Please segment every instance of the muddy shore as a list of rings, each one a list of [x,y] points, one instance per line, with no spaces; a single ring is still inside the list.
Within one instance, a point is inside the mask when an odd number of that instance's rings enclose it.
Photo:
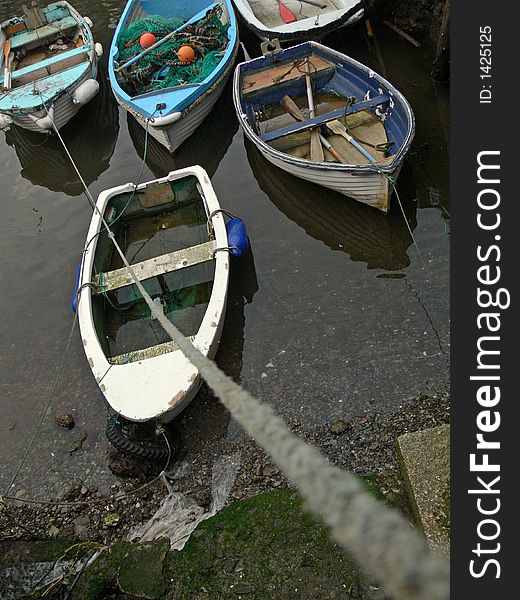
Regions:
[[[90,489],[80,481],[72,481],[65,486],[61,498],[56,499],[57,504],[34,504],[24,502],[21,496],[18,501],[8,501],[7,510],[0,513],[0,542],[35,539],[92,540],[106,544],[126,539],[131,528],[150,519],[169,492],[162,479],[152,481],[161,469],[154,463],[137,462],[109,449],[109,464],[121,477],[120,484]],[[395,441],[399,435],[443,424],[449,422],[449,398],[447,392],[429,396],[425,395],[409,399],[397,410],[388,414],[378,414],[346,420],[339,420],[311,431],[303,431],[299,422],[289,423],[290,429],[320,449],[335,464],[359,475],[376,475],[387,493],[403,495],[404,491],[397,457]],[[237,455],[241,464],[226,503],[250,497],[267,490],[283,488],[290,485],[282,473],[253,441],[247,438],[235,443],[217,439],[196,449],[190,448],[189,457],[183,454],[167,469],[171,490],[181,493],[206,509],[211,501],[212,466],[218,456]],[[208,397],[208,403],[217,401]]]

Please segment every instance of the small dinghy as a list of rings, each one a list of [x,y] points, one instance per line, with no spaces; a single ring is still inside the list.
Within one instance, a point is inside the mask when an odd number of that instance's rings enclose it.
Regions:
[[[415,127],[414,117],[410,106],[402,94],[383,78],[355,60],[315,42],[309,42],[242,63],[236,67],[234,82],[234,101],[239,121],[247,137],[271,163],[293,175],[331,189],[388,213],[393,186],[413,139]]]
[[[199,389],[201,381],[198,371],[184,356],[154,318],[123,263],[102,222],[101,215],[110,228],[137,276],[157,306],[178,329],[206,356],[213,358],[218,348],[225,315],[230,258],[224,218],[207,174],[201,167],[195,166],[170,173],[167,177],[138,185],[129,184],[104,191],[99,196],[86,241],[83,263],[78,277],[77,308],[82,340],[88,361],[100,388],[111,407],[122,417],[133,422],[168,421],[185,408]]]
[[[45,133],[53,129],[53,124],[59,130],[74,117],[81,107],[88,103],[99,91],[99,85],[96,79],[98,63],[103,51],[101,44],[94,42],[91,30],[92,23],[87,17],[83,17],[67,2],[62,0],[40,9],[34,1],[30,7],[24,5],[24,16],[12,18],[0,24],[0,51],[2,55],[2,67],[0,83],[3,92],[0,96],[0,127],[5,128],[13,123],[25,129]]]
[[[325,35],[338,28],[355,24],[364,16],[364,2],[359,0],[233,0],[240,15],[249,28],[259,37],[264,40],[276,38],[284,43],[321,39]]]
[[[215,2],[208,0],[195,0],[188,3],[181,0],[129,0],[117,27],[111,47],[109,63],[110,82],[117,101],[155,138],[171,152],[180,146],[204,120],[221,94],[230,75],[238,52],[238,35],[236,20],[230,0]]]

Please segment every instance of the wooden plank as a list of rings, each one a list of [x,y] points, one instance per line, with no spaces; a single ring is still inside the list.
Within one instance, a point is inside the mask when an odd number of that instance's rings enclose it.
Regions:
[[[277,85],[282,81],[284,82],[293,80],[301,77],[305,77],[305,72],[299,70],[296,66],[291,70],[296,61],[285,62],[264,70],[247,75],[243,78],[242,87],[242,94],[247,95]],[[316,56],[309,57],[309,65],[312,73],[317,72],[321,72],[330,69],[334,69],[334,65],[327,61]],[[281,80],[276,79],[283,76]]]
[[[345,109],[343,108],[320,115],[311,119],[307,119],[265,134],[260,136],[263,141],[268,143],[278,139],[286,135],[295,133],[307,130],[333,120],[339,119],[346,115],[353,114],[365,110],[370,109],[389,102],[389,97],[382,95],[378,95],[372,99],[355,103]]]
[[[31,43],[38,42],[46,38],[54,35],[58,35],[71,28],[78,26],[77,21],[71,16],[69,16],[60,20],[31,31],[25,31],[16,35],[12,39],[12,49],[16,49]]]
[[[26,30],[26,26],[24,21],[20,21],[20,22],[15,23],[4,28],[4,31],[7,37],[9,37],[21,31],[22,31]]]
[[[79,56],[81,57],[80,63],[86,58],[84,56],[88,50],[88,47],[83,47],[77,48],[56,54],[40,62],[36,62],[28,65],[12,73],[13,78],[19,78],[39,69],[45,69],[59,63],[67,61],[72,58]],[[69,67],[73,64],[67,63]],[[51,69],[50,72],[56,72]],[[75,64],[79,64],[77,61]]]
[[[391,29],[403,38],[409,42],[417,48],[421,46],[421,44],[411,36],[405,32],[397,26],[387,20],[383,20],[384,25],[385,24]]]
[[[172,340],[167,342],[146,348],[117,355],[108,359],[111,364],[118,365],[122,365],[151,358],[172,352],[178,349],[178,345]],[[189,336],[187,339],[191,341],[195,340],[195,336]]]
[[[210,241],[202,244],[166,254],[132,265],[132,268],[139,281],[142,281],[154,277],[209,261],[213,260],[213,253],[216,246],[216,241]],[[98,293],[110,291],[132,284],[133,280],[126,268],[122,268],[106,273],[102,273],[93,277],[92,283],[97,289]]]

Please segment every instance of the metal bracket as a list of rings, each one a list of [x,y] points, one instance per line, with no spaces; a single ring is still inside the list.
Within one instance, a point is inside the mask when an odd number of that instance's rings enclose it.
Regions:
[[[266,41],[261,43],[261,49],[263,56],[276,53],[282,50],[279,39],[275,37],[275,39]]]

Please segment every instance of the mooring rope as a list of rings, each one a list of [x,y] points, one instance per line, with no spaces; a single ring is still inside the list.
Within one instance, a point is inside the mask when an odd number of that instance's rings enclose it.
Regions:
[[[188,359],[197,369],[211,389],[238,422],[274,460],[287,476],[299,489],[309,509],[321,518],[330,529],[332,537],[355,558],[365,573],[379,582],[386,592],[401,600],[449,600],[449,573],[447,561],[430,551],[425,540],[418,532],[413,530],[401,515],[387,508],[370,495],[355,476],[334,466],[315,448],[309,445],[289,431],[285,423],[270,406],[260,402],[221,371],[216,364],[201,353],[166,317],[157,307],[142,285],[115,239],[114,235],[84,184],[87,196],[100,216],[102,224],[134,282],[154,316]],[[54,123],[52,124],[82,182],[84,182]]]

